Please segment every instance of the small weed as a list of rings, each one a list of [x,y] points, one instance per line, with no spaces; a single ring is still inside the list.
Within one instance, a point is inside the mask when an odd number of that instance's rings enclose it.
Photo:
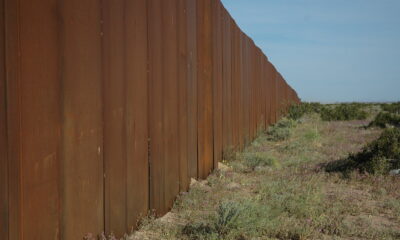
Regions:
[[[216,211],[215,217],[208,223],[192,223],[188,224],[183,228],[182,233],[187,236],[194,240],[207,239],[221,239],[237,227],[238,219],[241,214],[243,209],[239,203],[235,202],[222,202],[218,207]]]
[[[305,132],[304,137],[305,140],[311,142],[315,141],[320,138],[320,136],[319,132],[317,128],[312,128],[314,129],[311,129]]]
[[[265,167],[269,166],[274,167],[278,167],[279,163],[276,158],[275,158],[271,156],[265,152],[244,152],[246,153],[242,153],[242,157],[246,166],[253,171],[254,171],[256,167]]]
[[[225,202],[221,204],[220,204],[217,210],[217,216],[214,225],[214,227],[217,232],[220,236],[223,236],[227,234],[230,230],[231,229],[236,227],[237,221],[240,215],[242,210],[240,205],[238,203],[234,202]]]
[[[280,181],[272,181],[263,185],[262,194],[262,199],[267,203],[279,214],[285,214],[291,217],[300,218],[313,218],[321,214],[324,210],[320,207],[323,201],[323,198],[318,180],[314,179],[309,179],[306,183],[295,177],[288,177],[278,180]]]
[[[234,147],[230,147],[226,148],[223,152],[223,158],[224,162],[231,162],[235,160],[236,160],[236,149],[235,151]]]

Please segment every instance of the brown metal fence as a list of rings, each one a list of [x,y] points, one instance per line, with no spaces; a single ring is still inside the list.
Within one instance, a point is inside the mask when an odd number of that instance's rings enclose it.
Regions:
[[[138,219],[152,209],[159,215],[166,214],[179,192],[188,190],[190,178],[205,178],[223,158],[223,151],[241,149],[256,136],[257,132],[276,122],[286,111],[289,104],[300,102],[296,93],[286,82],[251,39],[241,31],[219,0],[15,0],[0,0],[0,165],[0,239],[81,239],[86,233],[115,232],[118,236],[136,226]]]

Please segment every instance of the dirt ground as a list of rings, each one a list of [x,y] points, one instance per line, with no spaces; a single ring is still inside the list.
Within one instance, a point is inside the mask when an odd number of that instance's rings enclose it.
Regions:
[[[369,121],[324,122],[316,115],[306,115],[291,130],[289,139],[277,142],[269,140],[267,135],[262,134],[246,149],[221,163],[220,168],[203,181],[193,181],[189,192],[179,196],[171,212],[161,219],[155,219],[150,216],[142,222],[139,230],[130,239],[232,239],[236,240],[255,239],[400,239],[400,178],[393,176],[378,176],[356,173],[346,177],[339,173],[326,173],[323,167],[326,163],[344,158],[350,153],[356,153],[367,143],[378,137],[381,129],[365,128]]]

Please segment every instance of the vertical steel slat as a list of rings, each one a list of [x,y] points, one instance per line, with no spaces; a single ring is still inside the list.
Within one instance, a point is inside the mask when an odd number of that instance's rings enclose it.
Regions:
[[[221,15],[222,3],[218,0],[213,2],[212,8],[213,12],[212,16],[213,18],[213,82],[213,120],[214,128],[213,126],[214,146],[214,168],[218,168],[218,162],[222,161],[222,131],[223,127],[222,116],[222,77],[223,77],[222,72],[222,20]]]
[[[150,179],[150,208],[156,210],[158,215],[162,215],[166,211],[164,203],[164,139],[164,127],[163,116],[164,112],[163,105],[164,94],[163,87],[163,80],[162,41],[162,15],[161,4],[163,0],[148,0],[148,38],[149,74],[149,128],[149,133]]]
[[[187,93],[188,101],[188,151],[189,155],[188,162],[189,176],[192,178],[198,178],[198,171],[197,138],[198,129],[197,122],[197,73],[197,13],[196,0],[187,0],[187,46],[188,68],[188,74],[187,78],[188,86],[188,95]]]
[[[237,69],[238,69],[237,62],[237,38],[236,34],[237,32],[237,28],[236,24],[232,18],[231,21],[231,49],[232,57],[231,55],[232,60],[231,64],[232,64],[231,70],[232,70],[231,93],[231,104],[232,108],[231,112],[232,134],[232,144],[236,150],[236,148],[238,143],[238,120],[237,116],[238,112],[237,110],[238,104],[238,99],[237,92],[238,88],[237,81],[238,74]]]
[[[237,112],[238,116],[237,115],[238,121],[238,134],[239,140],[238,145],[239,143],[239,149],[242,150],[244,146],[243,143],[243,119],[242,115],[243,111],[243,69],[242,65],[243,65],[242,43],[242,33],[240,29],[238,29],[237,35],[238,47],[237,45],[238,63],[238,67],[237,71],[238,77],[237,75],[239,88],[238,91],[238,108]]]
[[[213,128],[213,121],[212,116],[213,112],[212,105],[212,47],[211,0],[197,1],[197,33],[198,43],[197,41],[198,57],[198,153],[199,177],[205,179],[213,168],[213,138],[212,134]]]
[[[270,81],[271,93],[271,118],[272,124],[275,124],[277,119],[276,120],[277,115],[277,111],[276,96],[277,95],[276,90],[276,71],[272,64],[269,61],[268,63],[270,67],[270,73],[269,77]]]
[[[153,142],[151,138],[149,142],[149,105],[148,101],[149,97],[148,65],[149,61],[148,54],[148,20],[147,11],[149,2],[146,0],[130,0],[125,2],[125,23],[124,27],[125,39],[125,58],[124,62],[125,68],[126,87],[125,92],[126,97],[125,102],[126,109],[125,126],[126,131],[125,136],[127,147],[126,179],[127,185],[126,191],[127,215],[127,232],[136,227],[139,218],[147,214],[149,207],[149,154],[149,149],[153,150]]]
[[[63,107],[63,156],[62,174],[63,186],[63,232],[62,239],[81,239],[87,232],[96,233],[104,231],[104,204],[103,133],[102,64],[102,46],[101,5],[100,1],[94,0],[83,1],[77,0],[63,0],[61,10],[63,24],[62,28],[62,59]]]
[[[55,10],[58,6],[56,0],[31,1],[27,0],[20,0],[19,5],[19,38],[20,50],[19,54],[20,74],[20,102],[21,126],[20,133],[21,139],[20,143],[21,159],[21,196],[22,226],[21,230],[23,238],[27,237],[37,239],[60,239],[60,224],[59,220],[60,210],[59,178],[60,158],[60,127],[61,120],[60,107],[61,103],[60,98],[59,60],[58,17]],[[40,221],[36,220],[40,215]]]
[[[6,84],[5,59],[5,25],[4,18],[5,20],[4,11],[4,0],[0,0],[0,239],[8,240],[8,197],[8,166],[7,149],[8,145],[7,140],[7,117]]]
[[[223,124],[223,149],[228,150],[232,145],[232,134],[231,115],[232,117],[231,110],[231,84],[232,72],[231,67],[232,69],[231,60],[231,36],[230,17],[227,11],[225,9],[223,12],[223,22],[224,20],[223,27]]]
[[[251,111],[252,125],[251,140],[254,139],[256,130],[256,121],[257,123],[256,114],[256,67],[256,62],[255,51],[256,51],[254,43],[250,38],[251,42],[251,60],[252,64],[251,69],[251,91],[252,101],[251,106],[250,108],[252,112]]]
[[[240,73],[241,71],[240,78],[241,95],[240,99],[241,103],[240,113],[240,117],[239,115],[241,126],[240,124],[241,131],[240,129],[241,135],[241,147],[244,148],[245,146],[245,110],[247,106],[245,104],[245,82],[246,78],[245,74],[245,70],[244,66],[246,61],[244,51],[245,47],[244,36],[243,32],[240,31],[240,62],[241,60],[240,69]]]
[[[22,235],[22,228],[21,224],[22,220],[21,187],[21,154],[20,150],[21,142],[21,138],[20,134],[21,128],[21,122],[20,81],[20,66],[18,54],[20,50],[19,41],[19,1],[11,0],[5,0],[5,59],[6,63],[5,67],[6,75],[6,91],[7,117],[8,155],[8,184],[9,188],[8,192],[9,196],[8,200],[9,204],[8,220],[9,226],[9,239],[21,239]]]
[[[127,189],[126,179],[127,179],[126,135],[125,119],[126,115],[126,107],[125,103],[126,99],[125,91],[126,87],[125,70],[125,11],[125,0],[120,0],[116,1],[103,1],[103,12],[104,31],[103,44],[103,74],[104,80],[103,84],[104,94],[104,157],[105,167],[104,171],[105,177],[105,229],[106,233],[113,233],[120,236],[126,232],[128,228],[126,220],[128,212],[126,199]]]
[[[179,192],[179,135],[178,131],[179,127],[178,116],[178,57],[177,34],[177,0],[171,0],[167,1],[162,1],[162,29],[163,35],[162,44],[163,56],[162,54],[163,66],[163,73],[164,79],[162,87],[164,92],[163,105],[164,113],[163,117],[164,127],[164,152],[165,160],[164,165],[165,179],[164,183],[165,187],[165,205],[166,209],[170,209],[176,196]]]
[[[179,80],[178,85],[178,93],[179,97],[178,101],[179,107],[179,128],[179,176],[180,174],[179,181],[180,191],[187,191],[190,183],[188,169],[188,163],[189,155],[193,153],[188,153],[188,64],[187,21],[187,0],[178,0],[177,9],[177,17],[178,39],[178,76]]]

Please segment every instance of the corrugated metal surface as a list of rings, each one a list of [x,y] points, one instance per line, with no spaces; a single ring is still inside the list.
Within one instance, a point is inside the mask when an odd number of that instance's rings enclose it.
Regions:
[[[86,232],[98,233],[104,231],[104,206],[103,131],[103,120],[102,47],[101,4],[96,0],[81,1],[77,0],[65,0],[62,4],[62,32],[60,37],[62,44],[60,53],[62,61],[60,70],[63,93],[62,100],[63,147],[62,152],[62,213],[63,229],[61,239],[77,239],[82,238],[82,234]]]
[[[148,156],[147,97],[147,5],[145,0],[126,1],[121,0],[112,2],[104,2],[103,11],[104,24],[103,29],[103,51],[104,97],[104,143],[105,185],[105,226],[106,232],[123,233],[136,226],[139,216],[147,213],[149,188],[148,183]]]
[[[60,205],[59,182],[60,156],[60,128],[61,116],[60,112],[61,94],[61,86],[60,81],[54,81],[59,76],[59,59],[58,22],[53,10],[57,5],[57,0],[46,0],[33,2],[24,0],[19,2],[19,49],[25,56],[35,56],[35,58],[25,57],[19,58],[19,64],[20,84],[19,88],[20,108],[20,134],[24,137],[20,138],[21,164],[20,180],[21,192],[21,208],[23,212],[21,222],[21,230],[24,235],[36,239],[44,239],[57,238],[60,233],[59,209]],[[41,220],[37,221],[39,214]]]
[[[149,59],[148,58],[148,18],[147,14],[148,0],[125,0],[125,64],[125,69],[126,87],[125,92],[126,98],[125,102],[126,110],[125,126],[126,132],[125,139],[127,147],[126,179],[127,187],[123,190],[126,195],[127,208],[126,217],[127,226],[128,230],[136,226],[138,219],[142,216],[146,214],[149,208],[149,161],[148,156],[149,122],[149,113],[150,109],[148,104],[149,91],[148,68]],[[123,234],[113,229],[110,229],[118,234]]]
[[[168,1],[162,1],[162,46],[162,60],[163,80],[162,85],[163,89],[163,123],[164,159],[164,164],[163,169],[165,176],[164,180],[165,210],[171,207],[176,196],[179,192],[179,128],[178,115],[179,111],[178,104],[179,99],[178,90],[178,62],[177,27],[177,0],[170,0]]]
[[[104,1],[103,16],[104,21],[103,30],[103,73],[104,75],[103,88],[108,90],[104,92],[104,149],[105,195],[105,228],[108,233],[111,230],[118,232],[123,232],[127,230],[127,199],[126,195],[127,183],[127,164],[126,119],[126,100],[125,53],[125,6],[125,1],[121,0],[112,2]]]
[[[222,157],[223,141],[222,137],[223,135],[223,90],[223,56],[222,27],[223,29],[222,6],[220,0],[215,0],[217,1],[212,1],[212,23],[213,27],[212,30],[213,37],[212,41],[213,60],[213,136],[214,168],[218,168],[217,167],[218,162],[222,161]]]
[[[240,82],[239,78],[240,78],[239,54],[238,53],[240,49],[239,46],[239,39],[238,35],[239,29],[235,22],[232,20],[231,29],[231,45],[232,49],[231,52],[232,56],[231,57],[232,61],[231,64],[232,68],[231,89],[231,104],[232,110],[231,108],[232,138],[232,143],[236,148],[239,144],[239,116],[238,118],[239,110],[239,98]]]
[[[20,96],[20,77],[19,70],[20,66],[18,57],[19,47],[18,42],[19,36],[18,25],[19,27],[18,5],[17,1],[9,0],[5,0],[5,43],[6,75],[7,127],[7,141],[8,145],[7,149],[8,171],[8,204],[9,208],[8,212],[9,240],[18,239],[22,238],[21,218],[23,210],[21,206],[21,183],[20,179],[21,173],[21,150],[20,146],[21,132],[20,123],[21,119]]]
[[[164,174],[165,157],[164,150],[164,125],[163,118],[164,112],[163,105],[164,97],[163,80],[162,43],[163,39],[162,28],[162,15],[161,6],[162,0],[148,0],[148,32],[149,40],[148,44],[149,70],[149,133],[149,155],[151,159],[150,166],[150,208],[158,211],[156,212],[160,215],[166,212],[164,201]]]
[[[231,92],[232,86],[231,88],[232,72],[232,55],[231,53],[232,49],[231,45],[232,41],[231,30],[231,20],[228,12],[223,8],[223,31],[222,29],[223,34],[222,38],[223,44],[222,48],[223,50],[223,150],[225,151],[232,147],[232,123],[231,119],[232,113],[231,108],[232,110],[231,103]]]
[[[179,92],[178,93],[179,97],[178,101],[179,107],[179,123],[178,121],[179,127],[179,181],[180,191],[187,191],[190,181],[188,171],[188,161],[189,157],[188,146],[188,76],[188,45],[187,36],[188,32],[187,27],[187,6],[188,0],[178,0],[177,10],[178,38],[177,42],[178,44],[178,79],[179,77],[178,88]]]
[[[194,178],[198,178],[198,169],[197,162],[198,158],[197,151],[198,134],[197,127],[197,0],[187,0],[187,33],[188,71],[187,81],[188,87],[188,155],[188,161],[189,177]]]
[[[198,55],[197,53],[198,65],[197,73],[198,79],[197,91],[198,97],[198,176],[201,178],[206,178],[213,168],[213,90],[212,67],[212,19],[211,0],[203,0],[201,1],[197,1],[197,45]]]
[[[190,177],[205,178],[222,159],[223,151],[242,148],[254,138],[258,131],[275,122],[284,113],[291,102],[300,102],[297,95],[249,37],[241,31],[219,0],[133,0],[97,1],[59,0],[27,1],[0,0],[0,38],[0,83],[0,239],[80,239],[87,233],[113,232],[119,236],[135,227],[138,220],[150,210],[155,210],[158,215],[167,213],[179,191],[187,191]]]
[[[0,66],[0,239],[8,239],[8,172],[7,149],[7,130],[6,107],[6,92],[5,59],[5,40],[4,17],[4,1],[0,0]]]

